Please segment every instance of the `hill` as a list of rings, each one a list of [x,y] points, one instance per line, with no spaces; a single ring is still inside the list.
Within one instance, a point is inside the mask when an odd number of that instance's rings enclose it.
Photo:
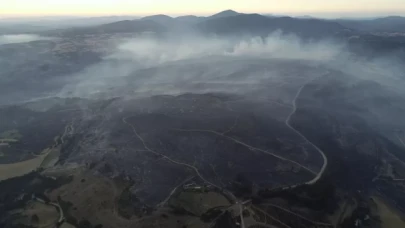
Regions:
[[[174,18],[171,17],[166,15],[160,14],[159,15],[155,15],[144,17],[139,20],[144,21],[153,21],[160,24],[165,26],[170,25],[174,23]]]
[[[234,16],[215,18],[217,17],[211,18],[198,24],[197,27],[202,31],[206,33],[213,33],[221,35],[256,35],[265,36],[277,30],[281,30],[286,33],[293,33],[303,37],[325,37],[332,36],[340,32],[347,30],[345,27],[335,22],[315,19],[302,19],[287,17],[268,17],[257,14],[239,14]]]
[[[227,10],[220,12],[209,17],[210,19],[219,18],[228,17],[240,15],[241,14],[237,12],[232,10]]]
[[[243,35],[266,36],[277,30],[281,30],[285,33],[292,33],[304,38],[318,38],[331,37],[348,30],[346,27],[335,21],[331,21],[309,18],[275,17],[270,17],[258,14],[243,14],[230,10],[226,10],[208,17],[199,17],[191,15],[183,16],[174,18],[166,15],[156,15],[144,17],[138,20],[125,20],[96,26],[66,29],[52,30],[44,35],[61,36],[81,35],[94,34],[119,33],[156,32],[157,33],[171,31],[176,34],[180,31],[191,31],[196,30],[204,34],[231,35]]]
[[[390,17],[379,18],[371,20],[337,20],[335,21],[346,27],[366,32],[405,32],[405,17],[394,16],[390,16]]]
[[[67,29],[61,30],[52,30],[45,33],[46,35],[59,36],[68,36],[83,35],[100,34],[123,33],[136,33],[149,32],[153,32],[157,33],[164,32],[165,30],[164,26],[154,21],[150,20],[123,20],[125,21],[120,21],[112,23],[105,24],[97,26],[74,28]]]
[[[180,23],[187,24],[195,24],[202,21],[206,19],[206,17],[200,17],[192,15],[188,15],[184,16],[176,17],[175,20]]]

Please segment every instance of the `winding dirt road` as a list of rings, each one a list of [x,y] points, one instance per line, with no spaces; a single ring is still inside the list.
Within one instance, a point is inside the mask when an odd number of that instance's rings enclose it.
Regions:
[[[333,225],[329,223],[325,223],[316,221],[314,221],[301,215],[287,209],[279,206],[275,204],[267,203],[265,204],[263,204],[263,206],[267,206],[274,207],[289,213],[302,219],[311,223],[315,225],[326,226],[334,227],[333,226]]]
[[[176,131],[191,132],[205,132],[215,134],[219,136],[224,137],[236,143],[244,146],[248,148],[249,149],[262,152],[263,153],[267,154],[284,161],[292,163],[304,169],[313,174],[317,174],[316,172],[295,161],[289,159],[273,153],[259,148],[253,146],[245,143],[241,141],[234,138],[230,137],[218,132],[210,130],[196,129],[171,129]]]
[[[48,203],[43,200],[43,199],[36,197],[34,197],[34,201],[35,199],[36,201],[46,205],[50,205],[55,207],[59,213],[59,216],[58,223],[64,222],[63,221],[65,218],[64,213],[60,205],[56,203],[52,202],[48,202]]]
[[[313,171],[301,164],[297,162],[283,157],[262,149],[254,147],[236,139],[225,135],[227,133],[232,130],[234,126],[229,130],[222,133],[210,130],[194,129],[172,129],[176,131],[193,132],[206,132],[218,135],[219,136],[224,137],[236,143],[244,146],[250,149],[262,152],[275,157],[281,160],[292,163],[316,175],[314,178],[302,184],[299,184],[286,187],[284,188],[294,188],[303,185],[312,185],[318,182],[324,173],[326,169],[328,164],[328,160],[325,154],[322,150],[309,140],[300,132],[291,125],[291,120],[292,116],[296,113],[297,109],[297,99],[299,98],[302,91],[309,82],[300,87],[295,96],[292,103],[292,112],[288,116],[285,121],[286,126],[297,134],[309,144],[319,152],[323,159],[323,163],[322,167],[318,173]],[[131,116],[122,118],[122,122],[130,126],[132,130],[135,135],[142,143],[146,151],[152,153],[161,157],[175,164],[184,166],[191,169],[205,182],[219,189],[223,189],[222,188],[205,179],[194,165],[192,165],[174,160],[167,156],[157,152],[148,147],[146,143],[143,138],[139,135],[135,127],[130,123],[127,120],[133,116]],[[245,228],[245,225],[243,215],[243,205],[238,201],[234,195],[227,192],[229,194],[236,200],[236,204],[239,205],[240,214],[241,222],[241,227]],[[265,214],[285,227],[290,228],[288,225],[278,220],[261,210]],[[178,186],[172,190],[169,196],[162,203],[167,201],[176,190],[180,186]],[[315,224],[329,225],[331,224],[324,224],[319,222],[311,221]],[[297,214],[293,213],[292,214],[300,217],[305,218]],[[238,123],[236,118],[235,125]],[[259,210],[259,208],[255,208]]]
[[[395,155],[389,152],[390,151],[386,151],[384,152],[391,156],[391,158],[392,158],[400,163],[404,166],[405,166],[405,162],[400,159]],[[397,134],[396,136],[403,146],[405,147],[405,143]]]
[[[271,219],[275,221],[281,225],[286,228],[293,228],[291,227],[280,220],[269,214],[265,211],[257,207],[252,205],[251,207],[256,210],[262,213],[266,216],[267,216]]]
[[[178,188],[182,186],[189,181],[194,178],[194,176],[190,176],[192,177],[189,177],[184,180],[173,189],[172,190],[167,198],[159,204],[158,203],[158,207],[163,207],[170,199],[176,192]]]
[[[405,147],[405,143],[401,138],[400,136],[396,135],[396,136],[403,146]]]
[[[292,103],[293,107],[293,109],[289,116],[287,118],[285,122],[286,126],[296,133],[297,134],[309,144],[315,148],[321,155],[324,161],[323,165],[321,169],[315,177],[311,180],[306,182],[305,184],[310,185],[312,185],[316,183],[322,176],[326,169],[328,164],[328,160],[325,154],[322,150],[309,140],[300,132],[291,125],[291,120],[292,116],[296,113],[297,109],[297,100],[299,97],[302,91],[309,82],[300,87],[295,96]]]
[[[167,156],[157,152],[149,148],[142,137],[140,136],[135,128],[132,124],[127,121],[128,118],[132,117],[131,115],[130,117],[126,117],[122,119],[123,122],[131,127],[133,131],[136,136],[142,143],[144,147],[147,151],[159,156],[175,164],[184,166],[189,168],[195,171],[196,174],[205,182],[219,189],[223,189],[222,188],[209,181],[204,178],[196,167],[192,165],[174,160]]]
[[[243,207],[241,203],[237,203],[239,204],[239,208],[240,212],[239,210],[240,214],[241,224],[241,228],[246,228],[244,220],[243,211]]]
[[[281,188],[284,189],[290,189],[295,188],[299,186],[306,185],[312,185],[318,182],[323,175],[328,165],[328,160],[324,152],[317,146],[308,139],[300,132],[291,125],[291,120],[292,116],[296,113],[297,109],[297,100],[300,96],[302,91],[305,87],[307,85],[315,79],[313,79],[300,87],[295,96],[292,102],[292,111],[288,116],[285,121],[285,125],[290,129],[301,137],[305,142],[309,144],[322,156],[323,160],[323,164],[319,172],[316,172],[297,162],[292,160],[273,153],[269,151],[261,149],[245,143],[239,140],[226,135],[225,135],[229,131],[222,133],[211,130],[197,129],[171,129],[176,131],[191,132],[203,132],[215,134],[219,136],[224,137],[236,143],[244,146],[250,149],[255,151],[259,151],[272,156],[281,160],[292,163],[315,175],[313,179],[301,184],[292,185]]]

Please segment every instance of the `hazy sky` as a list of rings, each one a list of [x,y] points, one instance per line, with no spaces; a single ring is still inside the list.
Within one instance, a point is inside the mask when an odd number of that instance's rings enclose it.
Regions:
[[[242,12],[250,12],[283,14],[300,14],[348,16],[353,15],[365,16],[374,15],[405,15],[405,0],[198,0],[97,0],[0,0],[0,17],[14,16],[79,15],[142,15],[162,13],[172,15],[197,14],[203,15],[212,13],[227,9],[233,9]]]

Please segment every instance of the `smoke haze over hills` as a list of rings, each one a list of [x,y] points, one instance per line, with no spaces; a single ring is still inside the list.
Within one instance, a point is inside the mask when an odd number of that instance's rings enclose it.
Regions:
[[[40,35],[28,34],[18,34],[14,35],[0,35],[0,45],[6,44],[19,43],[23,43],[40,40],[50,40],[51,38],[39,36]]]

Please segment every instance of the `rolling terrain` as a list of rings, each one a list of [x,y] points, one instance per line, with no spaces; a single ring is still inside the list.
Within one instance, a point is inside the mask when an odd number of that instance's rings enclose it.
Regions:
[[[364,227],[379,228],[400,227],[404,224],[405,202],[404,192],[405,166],[405,107],[402,40],[364,32],[335,21],[244,14],[229,10],[208,17],[155,15],[144,18],[40,32],[34,41],[0,44],[0,227],[92,227],[96,228],[135,227],[251,228],[260,227],[294,228],[299,227]]]

